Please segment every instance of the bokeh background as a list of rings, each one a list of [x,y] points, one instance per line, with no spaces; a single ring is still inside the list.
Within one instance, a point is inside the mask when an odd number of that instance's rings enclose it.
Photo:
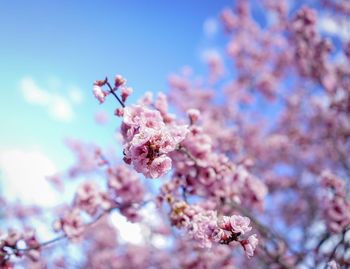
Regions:
[[[117,104],[113,98],[108,98],[105,104],[100,105],[92,94],[92,81],[108,76],[112,79],[117,72],[127,78],[129,86],[133,87],[134,93],[128,103],[133,102],[147,91],[167,91],[167,77],[173,72],[177,72],[184,66],[191,66],[199,75],[207,72],[204,62],[207,56],[213,53],[223,54],[225,47],[225,37],[217,16],[224,7],[234,4],[233,0],[183,0],[173,1],[167,0],[131,1],[68,1],[10,1],[0,0],[0,110],[0,196],[4,196],[11,201],[19,200],[26,204],[38,204],[50,207],[62,199],[59,193],[53,190],[45,177],[63,170],[73,162],[73,156],[64,143],[65,138],[71,138],[94,142],[104,147],[110,147],[120,154],[121,150],[116,142],[115,131],[119,126],[119,122],[113,114]],[[339,28],[332,17],[320,12],[319,25],[320,30],[334,38],[333,43],[337,46],[340,40],[350,38],[350,22]],[[252,11],[262,24],[267,23],[269,19],[259,12],[259,4],[260,0],[256,0]],[[125,224],[124,234],[131,240],[128,224],[119,219],[118,228],[122,230]],[[291,1],[291,5],[300,6],[304,1]]]

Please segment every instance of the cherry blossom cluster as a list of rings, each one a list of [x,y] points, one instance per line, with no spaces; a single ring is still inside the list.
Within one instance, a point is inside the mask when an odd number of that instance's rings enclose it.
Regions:
[[[94,222],[109,212],[115,209],[119,209],[120,213],[126,217],[131,221],[136,221],[140,219],[138,212],[144,202],[145,194],[145,189],[136,173],[130,170],[125,164],[113,166],[108,166],[106,170],[107,184],[107,190],[103,191],[99,185],[94,181],[85,181],[77,189],[72,206],[64,211],[61,218],[55,221],[54,228],[56,232],[62,231],[64,235],[73,240],[80,238],[80,237],[89,225],[89,223]],[[90,215],[90,221],[87,221],[83,213]]]
[[[25,256],[26,257],[33,261],[38,261],[40,257],[39,248],[40,250],[40,244],[37,240],[35,233],[31,228],[21,233],[15,230],[10,230],[6,233],[0,233],[0,268],[12,268],[13,264],[9,261],[12,256],[21,257]],[[18,246],[21,245],[21,247]]]
[[[107,210],[112,206],[106,193],[102,192],[99,187],[95,182],[91,181],[86,181],[81,184],[77,190],[74,202],[74,206],[93,216],[100,210]]]
[[[165,117],[166,111],[163,109],[158,110],[149,108],[143,105],[136,105],[123,108],[123,120],[121,130],[124,140],[124,161],[130,165],[131,163],[136,171],[143,174],[147,177],[152,178],[158,178],[166,174],[172,167],[172,160],[169,156],[170,153],[176,150],[180,142],[184,140],[188,131],[187,125],[177,123],[169,117]],[[165,101],[158,99],[158,107],[163,108],[159,105]]]
[[[100,147],[95,144],[91,143],[86,143],[82,141],[75,139],[66,139],[65,143],[75,156],[76,162],[75,164],[71,166],[67,174],[72,178],[89,173],[93,173],[101,166],[107,164],[107,160],[101,155],[101,151]]]
[[[113,89],[107,78],[103,80],[99,80],[95,81],[93,89],[93,93],[95,97],[100,103],[104,103],[106,98],[109,94],[113,94],[121,103],[123,106],[123,102],[125,102],[128,97],[133,91],[133,89],[125,86],[126,80],[120,75],[116,75],[114,81],[114,85]],[[121,95],[121,101],[117,96],[115,92],[119,89],[120,89]],[[104,90],[103,87],[107,85],[108,89],[109,90]]]
[[[244,249],[247,257],[252,257],[258,244],[258,240],[256,234],[250,236],[246,239],[242,239],[240,238],[252,229],[249,218],[238,215],[232,215],[231,217],[225,216],[219,218],[216,211],[212,210],[208,210],[198,205],[190,205],[183,201],[172,201],[171,206],[170,219],[173,225],[185,229],[189,237],[197,241],[199,246],[208,248],[212,247],[212,243],[214,242],[222,244],[229,244],[234,241],[236,241],[240,243]]]
[[[108,169],[108,191],[109,195],[112,199],[114,204],[119,205],[120,212],[131,221],[135,221],[140,219],[138,212],[139,208],[145,201],[146,191],[139,178],[135,172],[125,165],[120,165],[113,169]]]
[[[71,239],[75,239],[80,237],[84,231],[85,225],[84,221],[81,215],[81,211],[77,208],[73,208],[75,209],[68,210],[64,213],[62,217],[54,222],[53,226],[55,231],[57,232],[62,231],[67,237]]]
[[[321,175],[322,184],[328,191],[326,198],[327,200],[325,211],[325,217],[330,230],[335,233],[339,233],[350,227],[350,203],[347,199],[345,191],[344,181],[339,178],[335,175],[328,171],[324,171]]]
[[[327,269],[339,269],[339,267],[338,267],[336,262],[333,260],[331,261],[327,264]]]
[[[227,91],[232,95],[237,95],[246,88],[259,92],[265,97],[270,100],[274,100],[276,96],[278,87],[281,87],[281,80],[290,60],[290,56],[285,49],[288,45],[286,38],[279,30],[283,27],[286,22],[287,9],[285,1],[264,1],[264,3],[276,19],[276,24],[269,27],[263,28],[251,17],[250,5],[248,1],[237,1],[237,7],[234,13],[231,8],[224,9],[221,14],[221,20],[227,33],[231,34],[233,38],[227,43],[226,52],[231,60],[232,59],[237,69],[238,75],[238,79],[231,82],[231,85],[227,85]],[[247,101],[252,98],[247,93],[243,93],[243,98]],[[254,35],[254,42],[251,41]]]
[[[226,201],[237,201],[252,205],[258,208],[263,208],[263,202],[267,192],[267,188],[263,182],[249,172],[243,164],[237,165],[231,162],[226,156],[215,152],[211,137],[205,133],[204,129],[196,125],[191,125],[189,128],[190,132],[182,143],[179,151],[174,153],[174,159],[176,159],[175,170],[173,177],[174,184],[184,185],[189,193],[204,196],[215,198],[219,200],[225,197]]]
[[[316,10],[305,7],[299,10],[291,26],[293,30],[296,47],[296,58],[299,69],[302,75],[304,76],[313,78],[324,86],[327,90],[332,91],[336,83],[334,71],[328,60],[328,57],[332,49],[332,46],[329,40],[322,38],[316,31],[317,24]]]

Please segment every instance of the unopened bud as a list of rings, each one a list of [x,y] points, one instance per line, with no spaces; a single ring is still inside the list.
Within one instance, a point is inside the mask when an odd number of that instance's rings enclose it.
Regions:
[[[187,114],[189,117],[191,124],[195,123],[199,118],[200,114],[200,111],[196,109],[188,109],[187,112]]]
[[[126,80],[120,75],[116,75],[115,80],[115,87],[117,88],[125,84],[126,82]]]
[[[130,87],[123,87],[121,91],[121,93],[122,101],[125,102],[128,97],[133,91],[134,90]]]
[[[101,87],[105,85],[106,84],[108,80],[107,77],[103,80],[96,80],[94,83],[94,85]]]

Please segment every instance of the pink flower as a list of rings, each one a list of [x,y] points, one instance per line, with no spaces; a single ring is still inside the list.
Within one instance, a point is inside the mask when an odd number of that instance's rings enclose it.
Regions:
[[[137,203],[143,200],[144,194],[144,189],[136,173],[131,170],[128,166],[124,165],[120,165],[113,170],[109,171],[108,187],[111,193],[115,194],[116,198],[120,199],[123,204]]]
[[[84,225],[83,220],[80,214],[80,210],[76,208],[74,208],[74,209],[66,213],[63,218],[62,218],[54,223],[54,229],[57,231],[61,230],[66,234],[68,238],[74,238],[78,237],[83,233],[84,229]]]
[[[199,182],[200,182],[204,185],[209,185],[213,183],[217,178],[215,177],[217,176],[213,168],[203,168],[202,170],[201,168],[198,177]]]
[[[258,244],[258,240],[256,234],[250,236],[249,237],[247,240],[242,240],[241,243],[244,249],[245,253],[248,258],[251,258],[254,254],[254,252]]]
[[[164,175],[171,169],[172,163],[171,159],[165,155],[161,155],[161,156],[153,160],[150,166],[150,170],[149,172],[152,178],[156,178],[160,177]]]
[[[31,229],[28,230],[24,232],[23,238],[27,246],[33,248],[37,248],[41,245],[40,244],[37,240],[35,233],[35,231]]]
[[[106,95],[107,97],[107,93],[104,91],[103,91],[102,87],[98,85],[94,85],[93,89],[93,93],[96,99],[101,103],[103,103],[105,100]]]
[[[199,118],[200,114],[200,111],[196,109],[188,109],[187,112],[187,114],[190,120],[191,124],[195,123]]]
[[[339,268],[337,264],[333,259],[332,261],[330,261],[327,265],[327,269],[338,269]]]
[[[189,132],[188,126],[186,125],[174,125],[169,128],[169,134],[172,138],[174,142],[174,144],[178,144],[184,140]]]
[[[228,216],[225,216],[221,217],[218,223],[218,226],[222,229],[228,231],[232,230],[231,229],[230,217]]]
[[[250,220],[248,217],[244,217],[239,215],[234,215],[230,217],[230,222],[232,231],[235,233],[239,233],[242,235],[248,232],[252,229],[249,225],[250,224]]]
[[[171,160],[168,154],[176,149],[178,144],[184,140],[188,132],[188,129],[186,125],[178,125],[174,123],[166,124],[160,112],[160,111],[148,108],[140,105],[124,108],[123,121],[121,128],[121,132],[124,139],[124,159],[126,163],[133,165],[136,171],[142,173],[147,177],[157,178],[163,175],[171,169]]]
[[[233,13],[230,9],[227,8],[223,10],[221,14],[221,19],[223,23],[226,30],[226,31],[230,32],[233,29],[238,25],[238,23],[237,19]]]
[[[82,183],[79,187],[76,193],[75,200],[75,205],[79,208],[85,211],[89,214],[91,215],[95,214],[100,206],[102,198],[101,193],[96,183],[92,181],[89,181]]]
[[[100,87],[104,86],[107,82],[108,81],[107,77],[103,80],[96,80],[94,83],[94,85],[100,86]]]
[[[163,120],[160,113],[156,110],[152,110],[145,107],[138,105],[134,105],[136,106],[128,107],[124,108],[124,115],[123,122],[129,126],[130,127],[144,126],[145,127],[152,128],[159,127],[164,124]]]
[[[125,84],[126,82],[126,81],[122,76],[118,74],[118,75],[115,76],[115,87],[117,88]]]
[[[156,101],[155,102],[155,106],[162,114],[166,114],[168,109],[168,104],[166,95],[162,93],[159,93]]]
[[[15,247],[18,241],[22,239],[22,236],[18,231],[14,230],[9,230],[9,232],[6,237],[4,241],[6,246]]]
[[[130,94],[132,94],[133,90],[131,87],[124,87],[121,89],[121,93],[122,101],[125,102]]]
[[[121,117],[123,116],[124,110],[123,108],[117,108],[114,113],[116,116]]]

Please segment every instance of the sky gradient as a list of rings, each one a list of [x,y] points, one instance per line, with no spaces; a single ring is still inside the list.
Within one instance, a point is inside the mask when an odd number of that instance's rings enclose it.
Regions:
[[[105,76],[113,77],[117,73],[123,74],[135,91],[133,101],[147,91],[155,92],[167,89],[167,75],[178,70],[186,64],[200,70],[201,66],[200,56],[203,50],[211,44],[209,35],[213,35],[220,30],[214,20],[224,6],[230,5],[232,1],[155,1],[0,1],[0,31],[2,35],[0,46],[0,78],[2,82],[0,93],[1,112],[0,153],[1,167],[0,182],[10,181],[15,185],[13,192],[20,196],[24,194],[16,191],[19,184],[25,186],[35,179],[19,179],[17,174],[9,176],[8,171],[26,170],[36,170],[35,177],[53,170],[60,170],[67,166],[72,160],[70,153],[64,146],[63,139],[67,137],[79,138],[86,141],[94,141],[103,145],[110,145],[114,140],[113,132],[118,126],[118,122],[111,116],[109,123],[101,127],[95,124],[94,119],[97,111],[104,111],[112,115],[116,105],[114,100],[107,100],[106,105],[100,106],[91,94],[92,82]],[[43,163],[42,158],[47,158]]]

